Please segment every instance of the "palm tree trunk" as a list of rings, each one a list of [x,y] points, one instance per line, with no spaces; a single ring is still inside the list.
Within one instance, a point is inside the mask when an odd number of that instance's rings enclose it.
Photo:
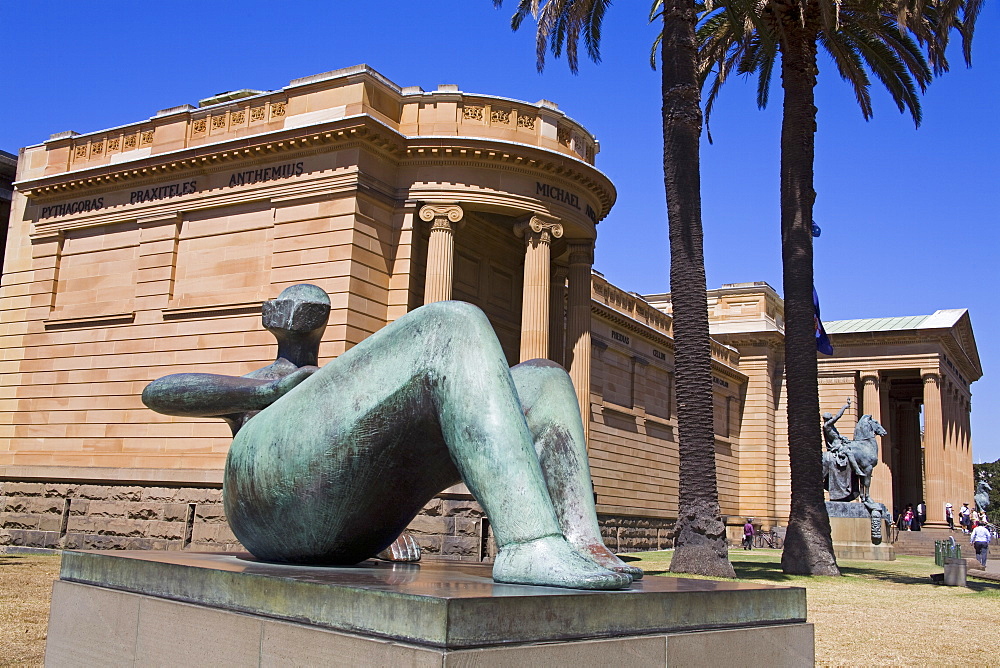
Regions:
[[[791,510],[782,559],[783,572],[791,574],[839,575],[832,544],[830,523],[825,504],[822,480],[822,436],[820,431],[817,360],[813,303],[813,256],[811,228],[815,192],[813,185],[814,148],[817,110],[814,104],[814,90],[818,71],[816,61],[816,29],[792,19],[786,27],[788,38],[781,43],[781,61],[784,102],[781,141],[781,219],[785,332],[785,368],[791,490]]]
[[[667,0],[664,4],[664,28],[662,42],[662,77],[664,156],[664,176],[668,213],[671,264],[670,282],[675,344],[676,391],[678,403],[679,480],[679,504],[674,555],[669,570],[720,577],[736,577],[728,558],[725,528],[720,518],[716,473],[710,348],[700,200],[699,142],[702,123],[699,86],[696,78],[697,48],[694,30],[696,13],[693,0]]]

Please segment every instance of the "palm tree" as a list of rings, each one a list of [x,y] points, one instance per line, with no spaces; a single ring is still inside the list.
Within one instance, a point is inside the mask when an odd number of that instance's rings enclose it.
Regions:
[[[918,127],[921,119],[919,95],[931,81],[932,71],[920,47],[926,47],[935,73],[948,71],[945,51],[952,28],[962,34],[966,61],[970,60],[972,32],[982,0],[709,0],[700,8],[698,32],[701,62],[699,75],[703,84],[711,80],[706,105],[707,116],[730,73],[758,75],[758,106],[765,107],[778,54],[784,98],[781,140],[780,197],[785,328],[785,367],[791,491],[791,513],[782,559],[784,573],[838,575],[821,481],[821,444],[813,299],[813,254],[811,230],[815,197],[813,165],[817,110],[814,101],[819,46],[829,54],[840,76],[850,84],[866,121],[873,113],[869,89],[872,75],[885,87],[901,112],[908,111]]]
[[[663,32],[661,37],[663,158],[670,245],[670,282],[676,349],[675,360],[680,472],[678,521],[671,570],[721,577],[736,577],[728,558],[725,527],[721,519],[716,476],[710,345],[701,218],[699,147],[702,119],[697,71],[696,10],[693,0],[665,0],[657,16],[663,19]],[[581,38],[591,59],[599,63],[602,20],[611,0],[520,0],[510,25],[516,31],[529,14],[537,20],[536,41],[538,70],[542,70],[547,49],[558,57],[565,46],[569,67],[575,73],[578,69],[578,45]],[[503,0],[493,0],[497,7]]]

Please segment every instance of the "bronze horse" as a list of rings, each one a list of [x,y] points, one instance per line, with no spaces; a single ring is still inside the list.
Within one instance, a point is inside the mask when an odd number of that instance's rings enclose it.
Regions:
[[[848,497],[834,500],[849,501],[859,498],[866,504],[873,502],[869,496],[872,472],[879,460],[879,446],[875,436],[885,436],[887,433],[880,423],[869,415],[863,415],[859,420],[854,431],[854,440],[841,440],[841,452],[846,455],[847,465],[852,472],[851,493]],[[832,452],[824,452],[823,457],[824,481],[826,489],[830,488],[829,477],[834,471],[843,468],[837,464],[837,456]]]

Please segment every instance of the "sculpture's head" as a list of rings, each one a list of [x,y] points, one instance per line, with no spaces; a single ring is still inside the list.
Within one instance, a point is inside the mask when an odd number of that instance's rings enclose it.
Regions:
[[[331,307],[330,299],[326,292],[317,286],[309,284],[298,284],[283,290],[276,299],[264,303],[262,307],[262,325],[277,336],[281,333],[308,334],[314,332],[321,335],[327,324]]]
[[[824,421],[832,419],[833,416],[832,413],[826,412],[822,414],[822,417]]]

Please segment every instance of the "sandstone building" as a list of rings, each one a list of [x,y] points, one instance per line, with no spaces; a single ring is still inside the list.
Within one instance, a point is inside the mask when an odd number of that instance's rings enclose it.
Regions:
[[[279,91],[239,91],[166,110],[138,123],[83,135],[65,132],[24,150],[19,162],[0,301],[0,505],[0,540],[29,545],[91,547],[236,548],[220,508],[221,471],[231,436],[224,422],[166,417],[145,409],[138,396],[150,379],[185,370],[240,375],[273,362],[274,341],[260,326],[260,304],[293,283],[313,282],[329,292],[334,307],[320,354],[327,361],[414,307],[446,298],[470,301],[487,312],[510,363],[543,356],[564,364],[575,381],[587,428],[592,471],[605,537],[613,549],[668,547],[677,507],[676,410],[673,393],[673,345],[668,294],[641,297],[611,284],[592,268],[597,227],[616,199],[613,183],[593,165],[600,146],[590,133],[547,100],[532,103],[462,92],[455,86],[401,88],[365,65],[293,81]],[[969,384],[982,375],[967,312],[948,311],[903,322],[830,325],[839,354],[821,364],[824,409],[852,395],[891,430],[884,458],[893,475],[877,492],[889,503],[913,502],[923,492],[929,504],[971,497]],[[742,284],[711,291],[716,445],[721,505],[735,527],[748,514],[770,525],[788,521],[788,468],[783,436],[781,300],[767,284]],[[489,553],[488,520],[461,485],[432,501],[410,527],[429,552],[476,559]],[[920,441],[920,407],[927,419],[924,442]]]

